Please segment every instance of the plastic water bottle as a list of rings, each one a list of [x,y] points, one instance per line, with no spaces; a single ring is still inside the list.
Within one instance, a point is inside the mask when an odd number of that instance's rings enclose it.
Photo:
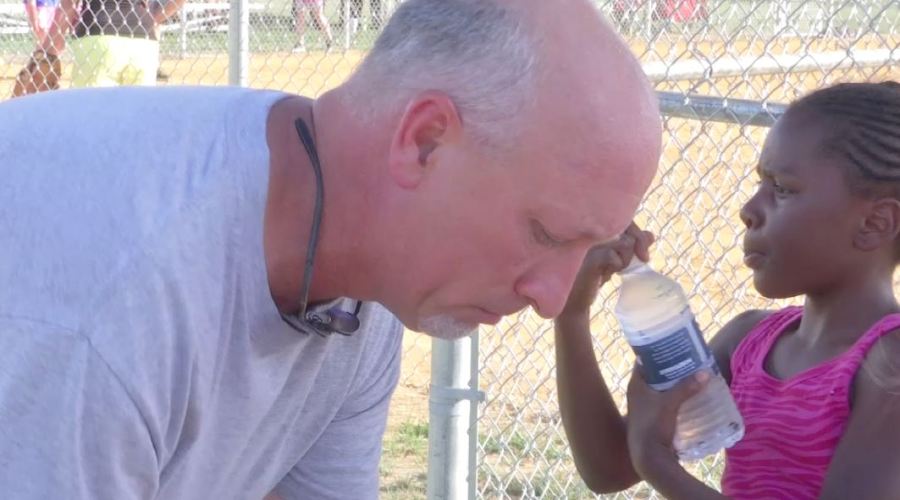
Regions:
[[[726,383],[720,374],[714,358],[702,336],[682,288],[673,280],[652,270],[647,264],[635,258],[620,274],[622,283],[615,311],[627,339],[635,353],[643,375],[650,386],[661,391],[669,389],[679,381],[701,369],[710,370],[714,375],[703,390],[684,402],[679,411],[673,446],[679,457],[684,460],[696,460],[733,445],[744,436],[744,424]]]

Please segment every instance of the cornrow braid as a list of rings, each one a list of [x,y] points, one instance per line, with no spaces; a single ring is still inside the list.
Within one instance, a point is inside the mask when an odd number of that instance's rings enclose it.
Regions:
[[[824,144],[827,151],[845,160],[850,168],[851,189],[860,194],[868,195],[879,194],[890,194],[900,197],[900,83],[888,81],[880,83],[843,83],[813,92],[797,101],[788,108],[788,113],[802,111],[811,112],[823,119],[829,130]]]

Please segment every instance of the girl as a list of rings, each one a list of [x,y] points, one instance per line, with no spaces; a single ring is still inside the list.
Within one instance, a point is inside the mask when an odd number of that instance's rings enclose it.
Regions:
[[[710,375],[702,373],[663,393],[651,390],[636,371],[628,387],[628,418],[619,415],[594,359],[589,329],[589,310],[597,285],[629,262],[633,253],[645,259],[651,236],[633,227],[615,244],[596,248],[587,256],[563,313],[555,320],[560,409],[578,469],[590,488],[603,493],[625,489],[643,478],[668,499],[894,499],[900,496],[900,309],[893,293],[892,277],[900,252],[900,85],[891,82],[844,84],[817,91],[792,104],[768,135],[758,166],[759,188],[739,214],[746,226],[744,263],[753,270],[754,286],[766,298],[804,297],[803,306],[774,311],[747,311],[732,319],[709,343],[746,423],[745,437],[727,452],[721,494],[690,475],[681,467],[671,446],[679,404],[700,389]]]

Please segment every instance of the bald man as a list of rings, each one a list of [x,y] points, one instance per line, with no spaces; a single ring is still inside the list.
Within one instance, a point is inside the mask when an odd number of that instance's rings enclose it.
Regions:
[[[654,96],[634,57],[587,1],[408,0],[401,5],[360,67],[346,83],[315,100],[276,92],[233,88],[136,88],[69,90],[0,103],[0,155],[4,160],[4,182],[0,184],[0,388],[0,490],[11,499],[207,499],[364,499],[377,497],[380,448],[390,397],[398,379],[402,326],[442,338],[457,338],[529,306],[548,319],[559,314],[585,255],[595,245],[615,238],[627,227],[657,168],[662,131]],[[58,148],[31,142],[35,129],[59,140]]]

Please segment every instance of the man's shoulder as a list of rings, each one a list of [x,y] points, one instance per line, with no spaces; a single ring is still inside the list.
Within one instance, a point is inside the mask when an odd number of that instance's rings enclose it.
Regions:
[[[399,381],[400,369],[400,359],[402,352],[403,327],[397,318],[381,305],[373,303],[365,303],[360,313],[361,327],[349,337],[339,338],[334,344],[337,349],[328,360],[332,362],[324,369],[333,370],[344,362],[345,375],[332,380],[333,391],[340,392],[346,391],[341,406],[341,415],[355,414],[375,408],[386,411],[382,404],[389,399]],[[352,356],[347,350],[353,350]]]
[[[83,113],[78,117],[85,126],[110,117],[132,118],[140,122],[155,114],[168,115],[169,119],[176,120],[180,115],[190,119],[195,127],[204,125],[203,121],[193,115],[198,112],[226,112],[230,104],[240,106],[255,105],[267,109],[273,103],[289,95],[279,91],[252,89],[238,87],[186,86],[147,87],[143,86],[122,86],[109,88],[80,88],[42,93],[0,104],[0,112],[6,109],[12,112],[13,108],[36,109],[52,108],[55,117],[64,117],[70,114]]]
[[[404,330],[403,326],[397,318],[382,305],[375,303],[370,303],[365,307],[367,316],[363,324],[368,345],[367,349],[372,350],[378,350],[386,353],[397,350],[402,340]]]
[[[399,320],[380,303],[364,303],[360,312],[361,326],[359,331],[355,333],[359,338],[360,359],[358,372],[363,378],[378,377],[381,373],[398,369],[404,329]]]

